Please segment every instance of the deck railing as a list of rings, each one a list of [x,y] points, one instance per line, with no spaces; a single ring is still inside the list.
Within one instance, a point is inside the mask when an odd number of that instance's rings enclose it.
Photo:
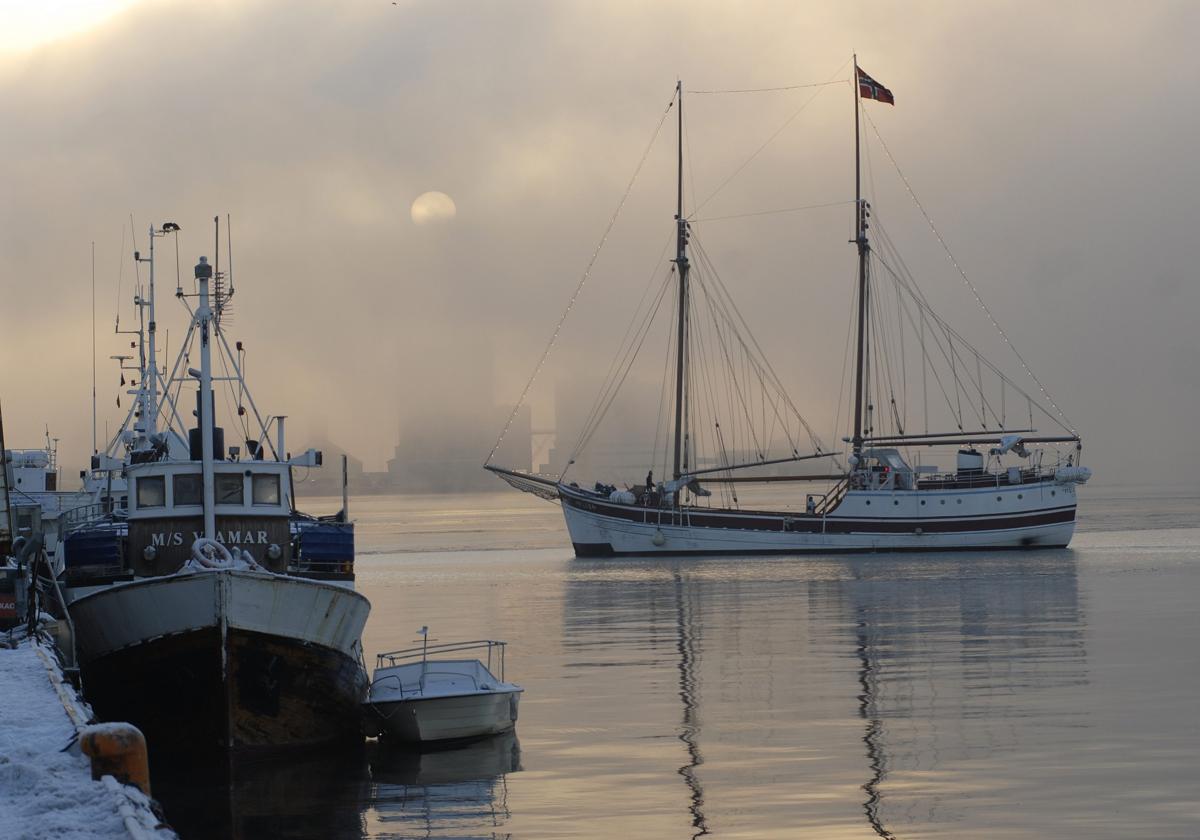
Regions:
[[[847,476],[839,481],[830,492],[826,494],[822,501],[818,504],[815,510],[816,515],[824,517],[835,509],[840,503],[849,488],[849,477]]]
[[[61,515],[61,524],[60,533],[64,534],[69,531],[80,526],[102,519],[110,512],[108,502],[94,503],[73,508],[66,511]]]
[[[504,682],[505,656],[506,642],[493,640],[475,640],[469,641],[427,645],[377,654],[377,667],[393,666],[416,660],[426,661],[430,655],[440,655],[473,651],[486,651],[486,668],[496,674],[493,665],[498,669],[498,678]],[[483,656],[477,654],[475,658],[483,660]]]

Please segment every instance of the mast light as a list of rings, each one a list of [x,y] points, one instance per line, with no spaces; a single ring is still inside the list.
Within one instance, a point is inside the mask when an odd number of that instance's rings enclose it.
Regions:
[[[198,263],[195,267],[195,278],[198,280],[210,280],[213,276],[213,268],[208,262],[207,257],[201,256]]]

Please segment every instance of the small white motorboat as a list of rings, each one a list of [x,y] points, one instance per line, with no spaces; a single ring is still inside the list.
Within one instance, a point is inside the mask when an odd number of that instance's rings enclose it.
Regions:
[[[430,645],[426,641],[419,647],[379,654],[364,712],[367,734],[410,743],[422,743],[480,738],[512,730],[517,719],[519,698],[523,690],[519,685],[505,681],[504,666],[505,642],[486,640]],[[471,653],[476,658],[458,658]]]

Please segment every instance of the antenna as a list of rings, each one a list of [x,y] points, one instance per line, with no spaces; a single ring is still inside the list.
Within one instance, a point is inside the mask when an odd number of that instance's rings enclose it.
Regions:
[[[98,452],[97,443],[97,388],[96,383],[97,379],[96,364],[96,313],[95,282],[95,244],[94,239],[91,244],[91,296],[92,310],[91,314],[92,342],[92,432],[93,455]]]
[[[226,227],[227,239],[227,265],[228,297],[232,297],[234,290],[232,263],[232,242],[230,214],[227,213]]]

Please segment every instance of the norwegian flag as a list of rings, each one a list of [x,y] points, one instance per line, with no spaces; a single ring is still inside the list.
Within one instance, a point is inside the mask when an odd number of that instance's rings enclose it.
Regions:
[[[894,96],[891,91],[873,79],[860,68],[856,67],[860,96],[865,99],[872,99],[893,105],[895,104]]]

